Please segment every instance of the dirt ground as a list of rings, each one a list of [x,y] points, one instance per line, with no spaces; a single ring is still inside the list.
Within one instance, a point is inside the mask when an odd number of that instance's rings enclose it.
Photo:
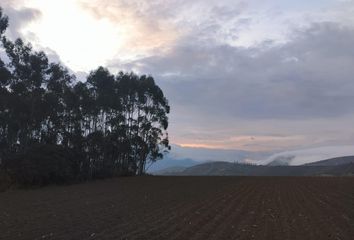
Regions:
[[[354,239],[354,178],[314,177],[138,177],[136,178],[121,178],[68,186],[54,186],[33,190],[14,190],[0,193],[0,239],[66,239],[179,239],[183,240],[194,239],[263,239],[276,240],[297,239],[301,240],[310,239],[320,240],[324,239],[345,240]]]

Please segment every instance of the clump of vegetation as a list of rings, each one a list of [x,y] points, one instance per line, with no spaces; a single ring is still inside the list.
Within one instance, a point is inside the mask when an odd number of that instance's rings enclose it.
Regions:
[[[0,168],[21,184],[36,184],[61,183],[87,179],[100,178],[123,175],[144,175],[147,164],[162,158],[164,152],[170,149],[167,132],[169,107],[168,101],[151,76],[120,72],[116,75],[111,74],[108,69],[100,67],[89,74],[86,82],[77,81],[74,75],[70,74],[68,70],[59,63],[50,63],[44,52],[34,51],[30,44],[26,44],[23,40],[19,39],[13,42],[5,37],[4,33],[8,25],[8,20],[0,8],[0,49],[6,53],[6,60],[0,58]]]
[[[7,172],[1,169],[0,170],[0,192],[4,191],[8,189],[13,185],[13,181],[9,175],[8,176]]]
[[[71,150],[58,145],[38,145],[32,147],[26,152],[15,154],[11,158],[4,160],[3,167],[10,178],[16,180],[16,183],[20,185],[39,185],[39,186],[53,183],[58,184],[73,183],[71,182],[80,181],[87,173],[87,166],[84,158]]]

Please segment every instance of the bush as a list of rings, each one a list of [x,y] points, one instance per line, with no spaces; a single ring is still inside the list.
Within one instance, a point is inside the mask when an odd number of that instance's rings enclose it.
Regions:
[[[9,189],[13,182],[12,181],[12,180],[8,174],[4,171],[0,169],[0,192],[4,191],[8,189]]]
[[[21,185],[37,185],[41,186],[49,184],[62,184],[75,182],[85,177],[85,163],[84,158],[72,150],[61,146],[53,145],[38,145],[31,148],[27,151],[21,154],[17,154],[4,161],[3,165],[7,173],[13,180]]]

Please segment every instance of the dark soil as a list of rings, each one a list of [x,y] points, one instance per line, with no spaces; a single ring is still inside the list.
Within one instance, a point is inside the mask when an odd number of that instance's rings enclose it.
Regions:
[[[297,239],[301,240],[310,239],[320,240],[324,239],[345,240],[354,239],[354,178],[318,177],[136,177],[100,181],[76,185],[58,187],[54,186],[31,190],[13,190],[0,193],[0,239],[63,239],[67,240],[96,239],[221,239],[265,239],[274,240]]]

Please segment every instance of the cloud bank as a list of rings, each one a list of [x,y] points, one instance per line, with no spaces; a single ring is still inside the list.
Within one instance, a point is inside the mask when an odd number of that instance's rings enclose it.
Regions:
[[[274,46],[268,43],[250,48],[237,47],[224,44],[207,45],[197,44],[193,41],[185,41],[173,49],[167,54],[140,59],[124,65],[115,61],[110,62],[109,66],[114,68],[137,69],[141,72],[149,72],[155,76],[171,100],[173,108],[172,122],[176,127],[182,142],[187,140],[181,134],[192,134],[190,142],[202,146],[217,147],[234,142],[233,139],[251,137],[250,145],[246,146],[247,141],[242,144],[234,144],[229,147],[258,150],[273,149],[277,146],[287,148],[316,144],[312,138],[321,137],[330,141],[340,141],[345,138],[351,138],[353,134],[350,124],[336,125],[347,120],[353,121],[354,83],[352,79],[354,75],[354,52],[351,46],[354,39],[354,32],[353,28],[330,22],[315,23],[308,28],[296,31],[290,40],[286,43]],[[220,143],[194,140],[213,131],[229,131],[236,128],[236,130]],[[252,133],[252,127],[247,131],[237,131],[237,125],[247,121],[262,125],[265,130],[269,129],[269,134]],[[280,128],[274,132],[270,131],[274,124],[285,124],[289,128],[302,125],[304,120],[313,125],[311,135],[303,128],[294,128],[285,134]],[[339,130],[337,136],[328,133],[331,129],[323,129],[320,125],[330,125]],[[188,129],[185,133],[182,129]],[[213,139],[219,138],[214,135]]]

